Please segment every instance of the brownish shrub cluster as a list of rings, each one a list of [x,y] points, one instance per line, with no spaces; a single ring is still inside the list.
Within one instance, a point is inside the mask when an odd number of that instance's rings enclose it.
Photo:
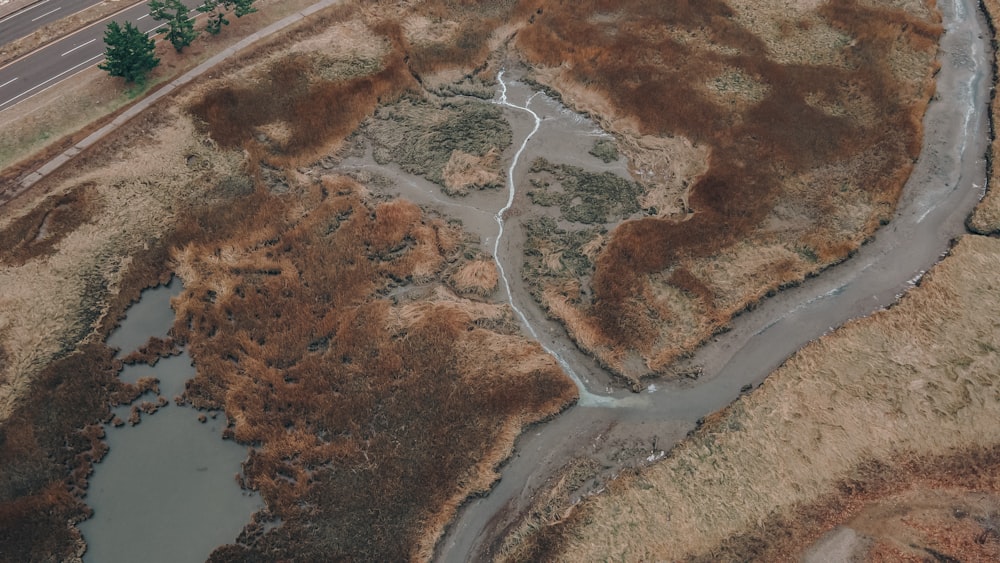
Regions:
[[[316,204],[302,219],[288,220],[289,201],[257,194],[250,208],[258,210],[228,239],[192,244],[177,252],[178,269],[185,281],[175,329],[185,334],[199,373],[185,393],[194,406],[224,408],[231,424],[226,433],[238,441],[257,446],[245,466],[247,486],[259,490],[283,525],[246,547],[231,546],[216,552],[216,560],[241,560],[279,551],[306,560],[404,560],[430,547],[462,498],[489,485],[494,465],[502,460],[522,426],[553,414],[575,396],[575,389],[540,347],[496,326],[511,326],[506,308],[460,299],[439,284],[446,262],[462,256],[461,232],[404,201],[366,202],[349,180],[327,180],[313,187]],[[394,285],[433,281],[437,297],[396,305],[382,294]]]
[[[163,339],[155,337],[151,337],[148,342],[121,359],[123,364],[128,365],[142,363],[154,366],[158,363],[159,359],[169,357],[180,354],[181,351],[176,342],[170,337]]]
[[[401,55],[397,53],[390,56],[383,68],[374,74],[341,81],[320,80],[315,75],[312,61],[303,55],[291,55],[273,64],[261,82],[252,86],[225,86],[210,92],[191,108],[192,113],[205,122],[213,139],[224,147],[237,147],[256,142],[255,136],[262,125],[279,124],[288,129],[287,139],[270,139],[256,149],[270,162],[280,165],[291,165],[314,158],[331,144],[347,136],[369,115],[382,100],[394,98],[412,84]]]
[[[737,23],[729,6],[721,0],[690,2],[559,0],[540,7],[532,23],[518,34],[517,44],[529,60],[551,67],[567,68],[570,79],[609,99],[646,134],[681,135],[712,148],[709,169],[691,189],[689,204],[696,213],[684,223],[651,217],[621,224],[598,259],[593,281],[595,301],[587,310],[615,345],[635,350],[651,346],[658,332],[640,328],[657,316],[645,305],[630,298],[641,293],[648,275],[665,270],[679,259],[710,256],[736,242],[750,239],[784,194],[785,180],[831,163],[851,163],[857,183],[875,213],[867,222],[867,233],[888,218],[919,149],[920,121],[927,100],[932,68],[927,68],[922,92],[900,82],[887,55],[900,41],[912,50],[932,53],[941,29],[897,10],[864,6],[849,0],[833,0],[820,9],[824,20],[853,39],[844,52],[845,66],[776,63],[763,40]],[[769,87],[762,100],[745,107],[717,103],[699,86],[727,68],[735,68]],[[833,197],[840,186],[833,182],[817,182],[799,205],[805,208],[805,218],[817,225],[836,208]],[[869,121],[821,110],[815,103],[846,104],[859,95],[877,104]],[[823,265],[843,258],[858,242],[814,237],[813,247]],[[663,29],[705,34],[714,48],[696,48]],[[675,278],[681,288],[689,290],[695,280]]]

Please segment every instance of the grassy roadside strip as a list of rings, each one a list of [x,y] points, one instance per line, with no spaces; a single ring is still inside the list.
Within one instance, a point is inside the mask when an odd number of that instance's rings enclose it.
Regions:
[[[0,185],[9,186],[22,176],[75,144],[127,107],[155,91],[160,86],[167,83],[242,40],[276,22],[315,3],[309,0],[259,0],[258,12],[235,20],[220,35],[201,37],[179,55],[165,42],[159,42],[157,52],[162,64],[151,74],[144,88],[126,85],[119,79],[112,79],[97,68],[91,68],[75,76],[73,81],[65,81],[18,104],[18,111],[0,112],[0,126],[6,133],[0,143]]]

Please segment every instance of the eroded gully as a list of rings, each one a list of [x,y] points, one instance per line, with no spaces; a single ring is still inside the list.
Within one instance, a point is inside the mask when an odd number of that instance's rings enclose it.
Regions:
[[[547,119],[531,108],[537,97],[524,84],[498,76],[500,91],[495,102],[511,110],[509,116],[514,124],[519,114],[530,116],[534,126],[521,127],[525,134],[508,170],[507,203],[495,216],[499,229],[492,246],[506,296],[528,334],[540,342],[576,382],[581,391],[580,403],[550,422],[531,428],[518,440],[515,456],[502,468],[501,477],[489,494],[465,504],[439,544],[435,559],[445,562],[488,559],[496,540],[513,523],[548,477],[567,461],[590,450],[608,433],[656,433],[651,459],[680,440],[697,419],[724,407],[736,399],[744,386],[757,384],[800,347],[851,319],[864,316],[892,304],[947,252],[951,239],[965,232],[964,221],[984,192],[989,131],[987,111],[993,78],[988,28],[975,0],[952,0],[938,4],[946,31],[940,42],[936,94],[924,117],[924,144],[890,225],[884,228],[852,258],[797,287],[782,292],[732,321],[731,330],[703,345],[688,362],[702,369],[702,376],[694,382],[658,382],[647,392],[635,395],[610,390],[608,375],[577,350],[561,329],[549,322],[518,281],[521,248],[505,239],[507,214],[517,203],[516,185],[524,183],[526,173],[517,166],[524,157],[533,155],[559,162],[559,154],[548,154],[541,142],[529,147],[529,141],[545,131]],[[522,106],[507,99],[512,90],[522,91],[525,100]]]

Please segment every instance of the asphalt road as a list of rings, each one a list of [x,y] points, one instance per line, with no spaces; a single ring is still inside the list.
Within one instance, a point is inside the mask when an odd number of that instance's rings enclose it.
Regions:
[[[113,20],[122,23],[130,21],[142,31],[150,32],[161,25],[149,17],[146,3],[142,3],[67,36],[0,69],[0,111],[5,111],[31,96],[103,61],[105,48],[103,37],[107,24]],[[185,0],[184,4],[190,8],[200,5],[199,0]],[[197,13],[192,9],[190,15],[194,17]],[[69,2],[92,0],[64,0]],[[63,0],[49,0],[54,2]]]
[[[0,46],[27,35],[44,25],[68,16],[96,4],[103,0],[42,0],[0,19]]]

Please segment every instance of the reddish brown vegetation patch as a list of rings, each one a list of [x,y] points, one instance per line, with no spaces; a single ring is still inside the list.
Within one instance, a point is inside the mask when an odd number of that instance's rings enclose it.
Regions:
[[[492,3],[488,7],[475,3],[446,0],[433,0],[404,9],[404,15],[400,15],[398,7],[390,11],[375,8],[369,17],[371,33],[387,38],[392,46],[380,69],[374,73],[345,80],[323,80],[313,58],[300,54],[288,55],[277,61],[251,86],[227,85],[211,91],[191,107],[192,113],[205,122],[213,139],[224,147],[249,147],[254,157],[261,156],[275,165],[295,165],[315,158],[348,135],[380,104],[393,100],[406,90],[419,87],[424,74],[451,68],[467,68],[484,63],[489,53],[489,39],[494,29],[512,16],[513,2]],[[412,43],[399,22],[416,16],[443,19],[456,26],[456,36]]]
[[[181,351],[176,342],[171,338],[162,339],[155,337],[151,337],[149,341],[138,349],[129,354],[122,359],[123,364],[129,365],[140,363],[144,363],[155,366],[159,359],[177,355]]]
[[[63,195],[50,197],[26,215],[17,219],[0,231],[0,248],[3,252],[0,256],[0,264],[15,266],[23,264],[33,258],[50,255],[55,252],[55,248],[58,242],[75,229],[86,222],[100,209],[93,185],[83,184],[72,189]]]
[[[250,87],[232,85],[213,90],[191,108],[193,113],[205,122],[213,139],[224,147],[236,147],[253,142],[260,127],[276,123],[287,129],[286,138],[265,138],[259,150],[273,162],[291,164],[314,157],[329,144],[345,137],[359,125],[361,121],[373,111],[381,99],[395,97],[410,83],[401,55],[396,54],[390,57],[384,68],[373,75],[342,81],[327,81],[314,78],[313,60],[301,55],[292,55],[273,64],[259,84]]]
[[[516,40],[531,61],[565,69],[566,78],[610,99],[645,134],[681,135],[711,147],[709,169],[691,189],[689,203],[695,214],[682,223],[652,217],[620,224],[597,260],[593,282],[594,302],[585,309],[619,349],[644,350],[656,345],[658,331],[641,328],[666,321],[647,305],[633,302],[632,296],[641,295],[650,275],[665,270],[681,258],[709,257],[739,241],[753,239],[776,204],[787,196],[787,179],[836,163],[850,166],[863,203],[873,211],[864,223],[866,234],[889,216],[919,148],[920,121],[927,99],[932,69],[928,63],[924,76],[906,77],[917,84],[901,82],[888,54],[901,48],[932,54],[941,28],[896,10],[866,7],[847,0],[836,0],[821,7],[820,16],[832,27],[853,38],[840,54],[844,66],[783,64],[771,59],[766,44],[753,31],[739,26],[729,5],[719,0],[701,2],[603,1],[548,2]],[[767,87],[762,100],[746,107],[720,104],[705,93],[701,84],[733,67]],[[824,217],[836,212],[837,183],[821,177],[801,201],[803,219],[820,228]],[[831,233],[832,240],[814,236],[812,251],[826,264],[843,258],[864,234]],[[848,106],[859,97],[873,101],[876,110],[864,120],[822,109],[823,105]],[[698,48],[662,30],[680,30],[706,34],[714,48]],[[678,288],[689,290],[700,282],[687,275]]]
[[[490,484],[493,466],[502,459],[523,425],[555,413],[574,395],[574,388],[544,351],[509,331],[483,327],[510,326],[505,308],[461,300],[437,284],[447,262],[461,256],[461,238],[456,229],[402,201],[376,203],[363,200],[347,180],[326,180],[307,197],[315,206],[301,219],[288,218],[288,202],[257,193],[245,205],[258,211],[237,228],[240,236],[186,247],[176,256],[187,287],[179,302],[177,327],[185,332],[199,373],[186,392],[194,406],[224,408],[232,426],[227,432],[239,442],[258,445],[246,465],[246,485],[259,490],[283,525],[246,549],[258,555],[278,550],[305,559],[403,560],[412,557],[430,534],[431,545],[461,498]],[[397,306],[379,293],[410,280],[435,281],[438,298]],[[244,559],[251,554],[232,546],[216,553],[217,560]]]

